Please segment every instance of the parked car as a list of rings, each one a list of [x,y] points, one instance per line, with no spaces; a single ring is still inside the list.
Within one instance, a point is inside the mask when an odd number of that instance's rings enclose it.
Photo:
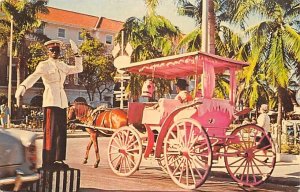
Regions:
[[[0,186],[0,190],[18,191],[23,188],[28,184],[36,181],[39,179],[39,175],[36,169],[36,159],[37,161],[36,152],[36,146],[35,144],[36,134],[31,132],[22,130],[14,129],[6,129],[0,128]]]

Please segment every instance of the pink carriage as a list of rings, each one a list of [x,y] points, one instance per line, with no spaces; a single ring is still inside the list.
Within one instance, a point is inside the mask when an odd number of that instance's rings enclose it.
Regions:
[[[208,177],[214,161],[220,158],[224,158],[226,168],[230,176],[239,184],[245,186],[256,186],[261,184],[269,178],[275,166],[276,158],[274,143],[262,127],[252,124],[239,127],[232,131],[228,129],[235,117],[234,102],[236,91],[236,72],[248,64],[246,63],[201,52],[188,53],[129,64],[120,68],[126,72],[168,79],[173,79],[182,77],[202,75],[203,93],[201,98],[195,98],[193,102],[185,104],[173,99],[160,99],[157,107],[153,107],[146,103],[129,103],[128,112],[128,119],[129,125],[122,127],[114,132],[109,142],[108,157],[110,167],[115,174],[122,176],[130,176],[139,168],[142,158],[154,157],[163,170],[167,173],[176,184],[183,188],[194,189],[202,185]],[[228,99],[221,99],[213,98],[216,74],[226,74],[230,83],[230,91]],[[262,139],[267,139],[269,144],[259,148]],[[137,128],[142,125],[146,131]]]

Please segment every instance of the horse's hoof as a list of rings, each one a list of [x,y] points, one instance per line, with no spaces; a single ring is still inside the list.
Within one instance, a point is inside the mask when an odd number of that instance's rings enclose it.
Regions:
[[[100,162],[100,160],[97,160],[95,164],[94,163],[94,168],[98,168],[98,166]]]
[[[85,160],[81,163],[83,164],[87,164],[87,159],[83,159]]]

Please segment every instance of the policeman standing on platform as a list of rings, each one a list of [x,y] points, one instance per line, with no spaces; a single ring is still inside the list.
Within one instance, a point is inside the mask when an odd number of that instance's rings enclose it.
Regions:
[[[43,149],[43,168],[68,168],[68,166],[62,161],[66,159],[66,119],[66,109],[68,105],[67,97],[64,88],[64,82],[67,75],[83,72],[82,58],[79,54],[78,49],[74,41],[70,40],[71,48],[75,57],[75,66],[68,65],[59,59],[62,42],[58,40],[50,40],[45,43],[48,53],[48,59],[39,63],[34,72],[23,81],[17,89],[15,96],[17,98],[24,95],[25,91],[32,87],[39,78],[42,78],[45,89],[43,95],[44,120],[43,125],[44,134]]]

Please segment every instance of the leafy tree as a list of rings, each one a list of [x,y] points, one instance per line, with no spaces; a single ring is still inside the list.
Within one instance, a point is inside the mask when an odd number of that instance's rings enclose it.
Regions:
[[[36,43],[31,43],[28,48],[29,48],[29,54],[27,62],[27,65],[29,74],[33,73],[35,70],[35,69],[39,62],[43,61],[48,59],[47,53],[45,48],[43,44],[39,42],[34,42]]]
[[[283,96],[288,87],[290,76],[294,74],[299,77],[300,48],[299,21],[299,2],[295,0],[281,1],[273,1],[265,0],[263,1],[247,1],[248,3],[244,1],[238,2],[236,5],[234,14],[231,15],[231,21],[238,23],[242,23],[242,27],[245,26],[245,20],[254,12],[258,12],[261,16],[263,20],[256,25],[246,30],[247,34],[249,35],[249,39],[241,51],[241,56],[249,61],[250,67],[246,68],[243,74],[246,86],[245,98],[249,98],[249,104],[252,106],[262,98],[269,103],[273,103],[274,96],[277,96],[278,106],[278,116],[277,123],[281,126],[282,114],[282,108],[285,100]]]
[[[17,86],[24,79],[26,71],[26,62],[28,58],[26,54],[29,52],[28,47],[28,38],[39,40],[43,40],[48,39],[43,35],[35,33],[35,29],[42,25],[41,21],[37,17],[37,13],[48,13],[48,10],[46,6],[46,1],[33,0],[29,1],[29,0],[16,1],[10,0],[6,0],[1,3],[2,12],[3,11],[7,17],[0,19],[0,47],[7,46],[9,41],[7,37],[11,36],[10,35],[10,22],[13,21],[13,56],[18,58],[17,69]]]
[[[80,79],[80,83],[84,86],[87,91],[90,101],[94,101],[94,93],[98,92],[100,96],[100,100],[102,100],[102,93],[106,90],[110,90],[113,83],[113,77],[115,73],[115,70],[113,66],[112,57],[107,55],[107,50],[104,44],[99,41],[91,36],[87,31],[82,31],[83,42],[80,48],[81,52],[83,56],[83,64],[84,68],[83,72],[79,74]]]

